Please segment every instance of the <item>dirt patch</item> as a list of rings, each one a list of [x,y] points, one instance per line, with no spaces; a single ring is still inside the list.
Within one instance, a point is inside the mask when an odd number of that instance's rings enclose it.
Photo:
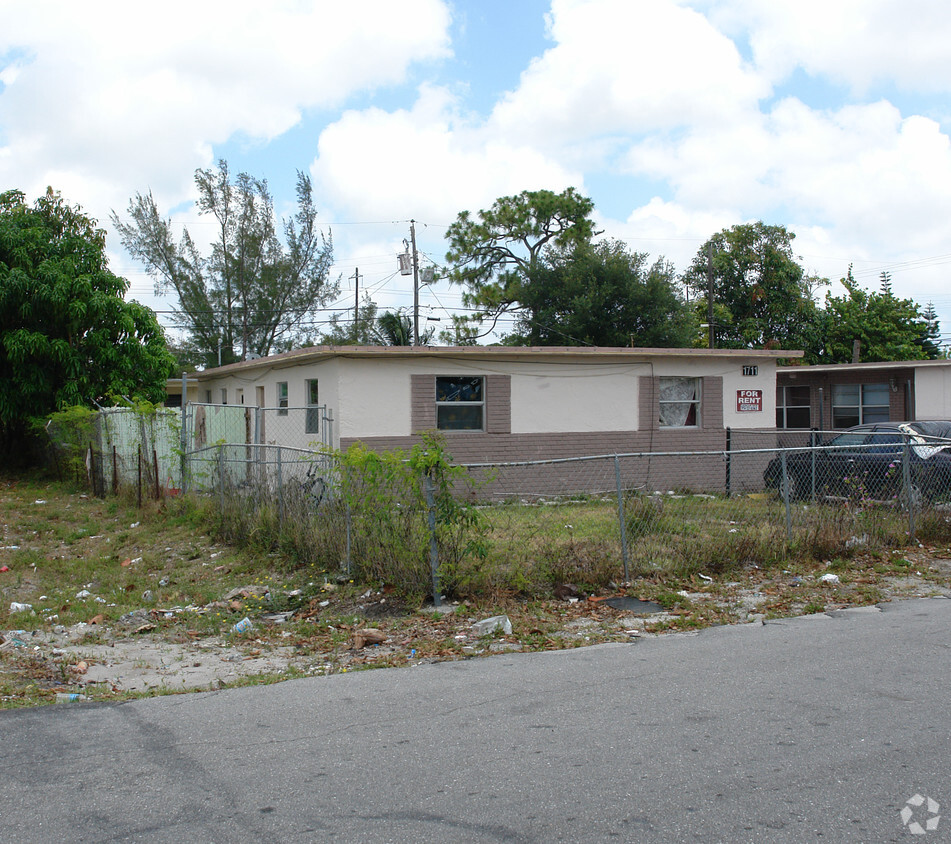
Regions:
[[[593,595],[570,584],[559,584],[549,600],[522,601],[504,597],[480,603],[450,602],[442,608],[409,606],[391,588],[363,588],[334,573],[289,568],[276,554],[245,552],[213,542],[196,523],[159,509],[141,511],[118,500],[104,501],[20,481],[0,483],[0,707],[52,702],[58,694],[76,694],[98,700],[115,700],[134,695],[216,688],[287,678],[473,657],[501,652],[569,648],[604,642],[629,642],[641,637],[720,624],[757,623],[779,617],[915,597],[951,595],[951,550],[941,547],[897,549],[889,554],[830,561],[805,570],[760,570],[753,564],[722,577],[700,576],[670,583],[651,577]],[[511,623],[511,634],[500,625],[483,634],[476,623],[500,615]],[[612,597],[653,602],[664,610],[644,615],[633,600],[607,601]]]

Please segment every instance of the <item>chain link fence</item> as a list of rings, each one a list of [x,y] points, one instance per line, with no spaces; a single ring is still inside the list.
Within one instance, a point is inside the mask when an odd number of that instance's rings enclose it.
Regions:
[[[819,431],[796,434],[804,442],[779,448],[776,432],[758,438],[744,434],[743,444],[763,447],[704,452],[609,454],[565,459],[465,465],[444,491],[426,474],[382,472],[376,464],[351,465],[345,455],[266,445],[231,444],[208,447],[190,457],[200,488],[210,492],[245,534],[269,522],[280,535],[291,534],[301,557],[325,570],[340,569],[356,577],[432,589],[501,588],[533,594],[560,582],[608,583],[661,572],[687,576],[721,572],[740,565],[772,565],[803,556],[822,561],[861,552],[876,553],[948,531],[951,517],[951,441],[901,435],[854,443],[839,433],[830,443]],[[447,491],[473,518],[445,518]]]
[[[68,431],[50,431],[50,441],[63,443],[63,453],[85,455],[86,470],[97,495],[137,486],[139,498],[193,493],[217,510],[224,534],[235,540],[285,550],[301,563],[419,592],[503,590],[537,594],[559,583],[605,584],[660,573],[688,576],[721,572],[737,566],[782,564],[791,559],[828,560],[861,552],[878,553],[922,539],[946,540],[951,530],[951,440],[895,431],[725,431],[724,448],[716,451],[623,453],[516,462],[475,463],[453,466],[356,449],[343,454],[332,451],[333,419],[326,407],[279,408],[189,404],[182,419],[176,411],[106,410]]]

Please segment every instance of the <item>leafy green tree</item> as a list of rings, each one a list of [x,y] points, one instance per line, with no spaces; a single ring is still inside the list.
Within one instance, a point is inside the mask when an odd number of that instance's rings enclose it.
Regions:
[[[445,234],[450,246],[445,259],[451,265],[450,280],[466,287],[463,297],[464,304],[476,310],[470,320],[480,322],[521,306],[524,299],[524,291],[541,263],[544,250],[549,247],[564,249],[590,242],[595,233],[592,218],[593,202],[569,188],[559,194],[547,190],[525,191],[518,195],[499,198],[490,209],[480,211],[475,219],[467,211],[461,212]],[[467,335],[460,327],[456,334]]]
[[[921,315],[926,324],[927,328],[925,336],[922,340],[921,344],[927,359],[938,359],[946,356],[942,351],[940,344],[940,323],[933,302],[929,302]]]
[[[522,345],[581,345],[659,347],[680,347],[690,345],[696,332],[696,326],[679,292],[679,283],[673,265],[661,258],[649,265],[647,253],[633,253],[619,240],[604,240],[599,243],[548,249],[528,282],[520,287],[520,312],[512,342]]]
[[[165,384],[174,364],[154,312],[138,303],[123,300],[129,283],[108,270],[105,252],[105,232],[78,207],[71,207],[51,188],[30,207],[21,191],[13,190],[0,194],[0,450],[8,456],[21,451],[28,438],[29,422],[69,406],[91,405],[117,395],[157,402],[165,398]]]
[[[809,362],[834,363],[852,362],[854,341],[860,341],[860,362],[870,362],[934,359],[940,357],[940,349],[935,341],[938,335],[938,323],[932,309],[929,317],[922,313],[919,305],[910,299],[901,299],[893,296],[889,275],[882,273],[880,292],[870,292],[861,288],[855,280],[850,267],[846,278],[840,280],[846,289],[846,294],[838,298],[827,293],[825,305],[825,328],[824,341],[820,354],[813,356]]]
[[[713,296],[718,309],[715,316],[715,341],[717,346],[728,348],[763,348],[808,349],[817,347],[820,321],[814,297],[815,289],[827,282],[823,279],[807,276],[792,254],[792,242],[795,236],[784,227],[755,223],[733,226],[716,234],[702,246],[683,279],[696,297],[698,313],[706,323],[708,287],[708,253],[712,250]]]
[[[410,316],[401,308],[394,312],[389,311],[385,312],[378,318],[374,338],[377,344],[383,346],[413,346],[413,322]],[[419,340],[420,345],[425,345],[430,342],[435,331],[433,327],[421,333]]]
[[[220,349],[222,363],[230,363],[252,352],[265,356],[275,349],[289,349],[303,336],[298,326],[337,292],[338,284],[329,282],[333,242],[317,228],[310,178],[298,171],[297,186],[297,211],[292,219],[283,220],[283,243],[278,236],[273,204],[266,182],[241,173],[232,181],[227,162],[221,159],[217,168],[195,171],[199,214],[212,216],[216,224],[215,241],[207,258],[201,255],[187,229],[176,243],[169,220],[161,218],[152,194],[136,194],[127,210],[128,222],[113,212],[112,220],[128,252],[145,266],[160,288],[174,290],[178,298],[177,314],[195,346],[203,352],[207,366],[217,365]]]
[[[329,330],[323,333],[321,337],[321,342],[329,345],[377,345],[377,305],[365,296],[364,301],[356,310],[355,317],[337,314],[331,316]]]

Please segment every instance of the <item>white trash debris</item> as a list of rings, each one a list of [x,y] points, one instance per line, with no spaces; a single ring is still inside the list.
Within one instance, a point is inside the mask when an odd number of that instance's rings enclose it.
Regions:
[[[253,629],[253,625],[249,618],[245,617],[240,621],[232,626],[232,631],[236,633],[243,633]]]
[[[32,612],[33,608],[31,604],[18,602],[14,601],[15,602],[11,602],[9,611],[10,613],[25,612]]]
[[[833,584],[840,584],[840,579],[838,575],[830,573],[826,573],[819,578],[820,582],[828,583]]]
[[[500,631],[506,635],[511,634],[513,629],[510,619],[505,615],[501,615],[488,618],[475,623],[471,626],[476,636],[482,636],[492,634]]]

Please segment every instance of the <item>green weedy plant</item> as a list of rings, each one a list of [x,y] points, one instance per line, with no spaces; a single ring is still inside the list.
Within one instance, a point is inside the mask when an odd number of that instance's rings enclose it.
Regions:
[[[463,562],[471,558],[479,559],[485,556],[485,524],[477,511],[464,500],[473,483],[464,469],[453,465],[441,439],[430,432],[407,453],[401,450],[379,453],[357,444],[337,456],[339,485],[338,498],[350,515],[352,575],[361,581],[384,581],[413,596],[422,596],[431,590],[429,510],[425,478],[431,483],[441,591],[453,591],[473,573]]]
[[[59,475],[64,480],[85,483],[87,479],[86,454],[91,442],[98,439],[97,427],[97,412],[82,406],[74,406],[52,414],[46,422],[35,421],[33,426],[37,437],[41,434],[48,435],[54,462]]]

